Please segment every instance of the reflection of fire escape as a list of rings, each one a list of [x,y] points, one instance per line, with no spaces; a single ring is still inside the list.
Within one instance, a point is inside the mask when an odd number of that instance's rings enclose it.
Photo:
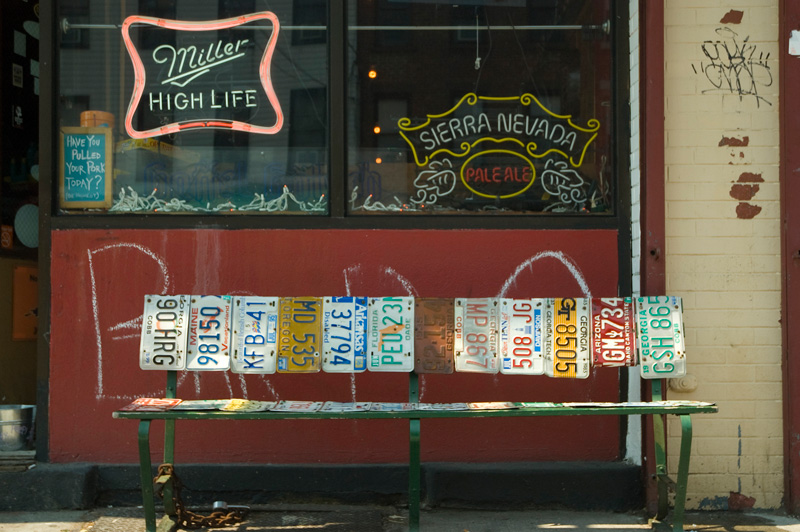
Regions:
[[[382,194],[382,190],[381,177],[380,173],[375,170],[371,169],[369,161],[359,162],[356,170],[352,171],[348,176],[348,181],[353,184],[354,188],[357,187],[358,193],[358,199],[362,200],[370,196],[380,198]]]

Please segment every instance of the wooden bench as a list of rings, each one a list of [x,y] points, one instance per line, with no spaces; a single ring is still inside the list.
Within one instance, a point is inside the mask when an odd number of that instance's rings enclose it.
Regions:
[[[668,488],[675,490],[674,508],[672,522],[674,531],[682,531],[689,468],[692,433],[691,414],[717,412],[715,404],[691,401],[662,401],[662,381],[658,378],[651,380],[652,400],[644,402],[595,403],[507,403],[507,408],[485,403],[475,404],[473,408],[455,410],[420,408],[418,375],[416,371],[409,371],[408,376],[408,403],[416,406],[409,410],[307,411],[252,411],[186,410],[167,409],[158,411],[122,409],[112,413],[116,419],[139,419],[138,441],[141,485],[147,532],[156,532],[156,522],[150,441],[150,428],[153,420],[163,420],[165,424],[164,464],[173,464],[175,449],[175,421],[180,420],[192,421],[215,420],[257,420],[274,421],[290,419],[312,420],[317,419],[363,420],[372,419],[407,419],[409,423],[409,483],[408,488],[409,530],[419,530],[421,492],[420,423],[423,419],[569,416],[624,416],[645,415],[652,416],[655,448],[656,477],[658,486],[658,510],[654,520],[663,520],[668,514]],[[675,415],[681,419],[681,437],[677,476],[674,482],[667,473],[664,415]],[[178,510],[173,499],[172,479],[166,474],[162,480],[166,516],[161,525],[167,529],[174,526]],[[640,331],[640,357],[651,357],[649,369],[668,368],[660,362],[666,357],[656,349],[648,350],[648,331],[644,326]],[[169,369],[166,373],[166,386],[164,398],[177,398],[177,370]],[[386,352],[398,353],[393,347]],[[547,363],[558,364],[557,358]],[[654,313],[655,319],[661,319],[660,315]],[[143,331],[147,325],[146,316]],[[423,362],[417,357],[417,364]]]

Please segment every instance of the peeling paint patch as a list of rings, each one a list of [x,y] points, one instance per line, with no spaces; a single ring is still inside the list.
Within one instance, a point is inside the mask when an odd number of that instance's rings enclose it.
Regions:
[[[749,136],[744,136],[741,140],[733,137],[724,137],[724,135],[717,146],[733,146],[740,147],[749,145]]]
[[[726,13],[720,21],[720,23],[727,24],[740,24],[743,18],[743,11],[735,10],[731,10],[727,13]]]
[[[752,199],[756,194],[759,190],[759,184],[733,184],[730,191],[730,195],[731,197],[740,201],[748,201]]]
[[[699,501],[698,508],[700,510],[728,510],[729,497],[719,496],[711,498],[704,498]]]
[[[761,174],[745,172],[740,174],[739,178],[737,182],[742,183],[763,183],[764,181]]]
[[[754,205],[744,202],[740,202],[736,208],[736,214],[739,219],[752,219],[760,213],[762,209],[762,207]]]
[[[728,510],[735,511],[739,511],[752,509],[757,499],[747,496],[737,492],[730,492],[728,499]]]

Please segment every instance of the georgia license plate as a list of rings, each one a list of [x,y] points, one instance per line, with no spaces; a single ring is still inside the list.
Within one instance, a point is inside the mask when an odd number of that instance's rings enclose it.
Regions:
[[[499,311],[499,298],[456,298],[455,303],[455,370],[461,372],[498,373],[498,365]]]
[[[367,301],[367,297],[326,297],[323,302],[323,357],[322,364],[324,372],[361,372],[366,370]]]
[[[635,365],[635,350],[633,328],[633,314],[631,298],[592,298],[592,358],[594,366],[609,366],[614,367]]]
[[[414,369],[416,373],[438,373],[449,374],[454,372],[454,300],[442,298],[416,298],[414,315],[415,323],[414,331],[415,335],[414,349],[416,358]]]
[[[369,371],[399,371],[408,372],[412,370],[414,365],[414,360],[412,355],[414,347],[414,297],[383,297],[383,298],[369,298],[369,354],[370,358]]]
[[[552,308],[550,315],[552,326],[548,334],[552,337],[549,343],[551,350],[547,356],[548,360],[545,366],[546,374],[553,377],[568,378],[588,378],[590,371],[590,314],[588,298],[556,298],[548,300],[548,307]]]
[[[276,372],[277,328],[279,298],[275,297],[235,297],[233,301],[233,354],[231,360],[231,371],[235,373],[250,374],[271,374]]]
[[[500,317],[500,352],[501,362],[500,371],[504,374],[515,374],[540,375],[544,373],[543,345],[542,325],[544,309],[546,305],[546,299],[512,299],[502,298],[501,302]]]
[[[656,296],[654,297],[640,297],[636,299],[636,322],[637,338],[642,379],[654,379],[683,377],[686,373],[685,344],[682,316],[682,298],[674,296]]]
[[[230,366],[231,324],[231,296],[205,295],[207,296],[192,296],[189,329],[186,369],[199,371],[203,370],[214,371],[221,371],[228,370]]]
[[[320,355],[322,343],[322,298],[316,297],[284,297],[280,299],[279,318],[279,336],[278,373],[307,373],[320,371]]]
[[[186,362],[186,353],[189,306],[189,296],[183,295],[146,295],[145,299],[140,346],[140,368],[146,370],[184,370]]]

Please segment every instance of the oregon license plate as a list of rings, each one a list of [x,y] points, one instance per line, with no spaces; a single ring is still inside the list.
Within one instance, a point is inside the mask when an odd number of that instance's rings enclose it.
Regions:
[[[543,321],[543,315],[546,304],[546,299],[510,299],[502,298],[500,308],[500,354],[501,362],[500,371],[504,374],[516,374],[539,375],[544,374],[543,343],[542,327]]]
[[[415,364],[414,369],[416,373],[438,373],[449,374],[454,372],[454,300],[443,298],[416,298],[414,315],[415,323],[414,331],[415,335],[414,349],[415,355]]]
[[[498,373],[499,308],[499,298],[457,298],[455,302],[455,370],[461,372]]]
[[[369,371],[412,371],[414,364],[414,360],[412,355],[414,347],[414,297],[383,297],[383,298],[369,298]]]
[[[548,376],[566,378],[588,378],[590,371],[590,317],[589,300],[585,298],[557,298],[548,300],[549,321],[552,326],[548,333],[550,337],[549,345],[550,349],[546,356],[545,372]]]
[[[631,298],[592,298],[592,360],[594,366],[635,366],[635,355],[633,313]]]
[[[205,296],[192,296],[187,353],[186,370],[196,370],[223,371],[230,368],[231,324],[231,316],[232,298],[228,295],[223,296],[207,295]]]
[[[320,355],[322,344],[322,298],[316,297],[287,297],[280,298],[279,309],[279,335],[278,358],[278,373],[307,373],[320,371]]]
[[[367,297],[326,297],[323,302],[323,352],[322,367],[325,372],[363,372],[366,368],[367,301]]]
[[[642,378],[651,379],[684,377],[686,373],[685,344],[684,333],[682,319],[682,301],[680,297],[670,296],[657,296],[655,297],[640,297],[636,299],[636,325],[637,339]]]
[[[184,370],[186,362],[186,350],[190,303],[187,295],[146,295],[145,300],[140,347],[140,368],[147,370]]]
[[[276,372],[277,328],[279,298],[275,297],[235,297],[233,301],[233,352],[231,360],[231,371],[235,373],[252,374],[271,374]]]

